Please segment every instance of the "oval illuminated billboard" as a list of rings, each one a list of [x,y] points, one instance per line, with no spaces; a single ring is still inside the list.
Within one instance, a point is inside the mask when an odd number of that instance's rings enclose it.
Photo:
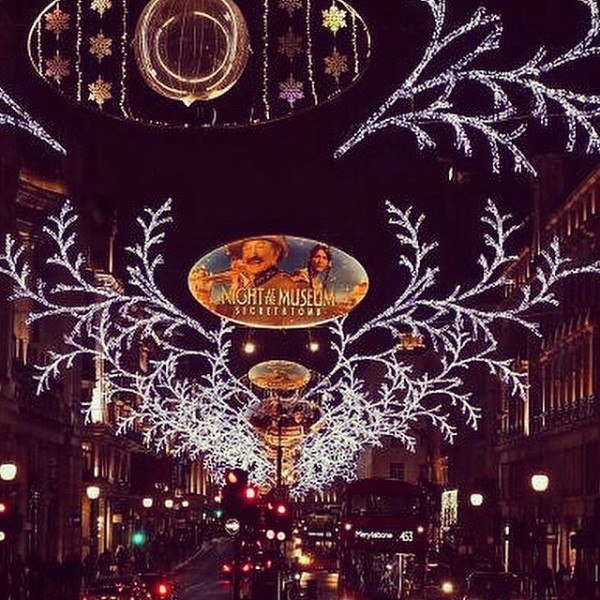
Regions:
[[[286,391],[291,390],[296,390],[306,386],[310,380],[311,376],[309,370],[301,364],[284,360],[271,360],[254,365],[248,372],[248,379],[256,386],[263,389],[282,390]]]
[[[207,309],[217,315],[240,324],[268,328],[300,328],[324,323],[348,313],[363,299],[368,289],[368,277],[366,271],[358,261],[341,250],[314,240],[284,235],[262,235],[238,240],[216,249],[199,259],[188,274],[188,286],[195,299]]]

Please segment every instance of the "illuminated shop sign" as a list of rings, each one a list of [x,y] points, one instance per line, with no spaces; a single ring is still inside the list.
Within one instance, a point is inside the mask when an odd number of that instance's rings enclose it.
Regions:
[[[279,235],[265,235],[239,240],[217,249],[202,257],[192,268],[188,277],[189,289],[198,302],[213,313],[238,323],[267,328],[290,328],[310,326],[326,322],[348,313],[364,298],[368,288],[368,278],[363,266],[351,256],[335,248],[310,239]]]

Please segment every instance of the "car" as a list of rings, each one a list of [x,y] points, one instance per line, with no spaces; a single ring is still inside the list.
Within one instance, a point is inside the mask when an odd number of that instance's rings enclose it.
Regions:
[[[437,563],[428,565],[425,572],[423,591],[423,597],[427,600],[454,600],[459,598],[460,585],[459,578],[454,575],[449,566]]]
[[[140,573],[132,577],[132,600],[178,600],[179,596],[178,584],[170,576],[160,573]]]
[[[131,600],[132,596],[132,581],[130,577],[113,576],[109,576],[96,579],[88,584],[85,588],[81,596],[81,600]]]
[[[512,573],[504,572],[497,572],[477,571],[472,573],[467,577],[465,593],[462,600],[524,600],[524,595],[521,591],[522,585],[521,579]]]
[[[219,578],[224,581],[232,581],[235,567],[235,559],[228,559],[221,563],[219,571]],[[247,558],[240,561],[238,572],[241,578],[251,576],[256,567],[253,561]]]

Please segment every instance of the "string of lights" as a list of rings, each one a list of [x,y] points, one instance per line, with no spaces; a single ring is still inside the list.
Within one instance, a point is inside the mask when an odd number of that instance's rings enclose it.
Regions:
[[[66,149],[54,138],[21,106],[0,86],[0,103],[6,105],[13,113],[0,112],[0,125],[6,125],[16,127],[24,130],[31,134],[50,146],[54,150],[62,154],[66,154]]]
[[[439,294],[439,270],[435,261],[436,242],[427,242],[423,230],[424,216],[388,204],[389,223],[399,246],[397,264],[405,280],[398,296],[388,308],[353,328],[347,315],[330,323],[330,347],[336,357],[327,375],[313,380],[302,393],[318,404],[323,426],[311,431],[298,442],[292,484],[294,494],[324,488],[339,479],[354,479],[360,451],[381,444],[382,437],[395,437],[409,450],[416,449],[415,427],[427,422],[451,442],[457,435],[457,415],[475,429],[481,414],[466,374],[482,367],[502,380],[515,396],[527,397],[527,379],[512,357],[501,355],[498,336],[499,327],[512,323],[535,336],[539,328],[527,317],[533,310],[556,305],[555,284],[582,273],[600,274],[600,261],[579,266],[562,254],[557,240],[541,252],[533,277],[505,302],[495,308],[482,300],[510,285],[506,270],[517,258],[506,249],[520,225],[489,201],[482,216],[484,247],[478,261],[481,276],[471,285],[457,285],[446,295]],[[167,227],[171,224],[171,200],[156,209],[146,209],[137,220],[142,240],[130,247],[125,283],[91,272],[77,242],[77,215],[69,201],[42,231],[52,249],[46,264],[63,275],[53,284],[34,274],[26,259],[25,245],[8,235],[0,259],[0,273],[13,281],[13,300],[28,299],[35,307],[28,320],[67,318],[73,320],[62,349],[53,351],[45,362],[37,366],[37,392],[47,390],[60,375],[84,357],[100,365],[98,397],[84,407],[88,420],[93,418],[95,402],[109,403],[117,399],[127,399],[130,409],[119,421],[119,432],[142,431],[147,444],[176,455],[202,459],[216,475],[226,467],[239,467],[250,471],[254,482],[272,485],[277,478],[270,448],[251,422],[263,399],[256,394],[246,377],[232,372],[233,325],[224,320],[209,328],[174,305],[160,286],[156,276],[163,262],[162,249]],[[397,342],[405,331],[423,339],[427,360],[419,362]]]
[[[502,156],[510,157],[514,171],[535,174],[535,169],[518,144],[532,122],[549,128],[551,115],[558,111],[567,127],[566,150],[573,151],[580,140],[588,154],[600,151],[600,131],[598,125],[600,110],[600,96],[554,86],[561,68],[598,55],[600,48],[597,43],[600,29],[600,18],[597,0],[580,0],[589,10],[589,27],[584,38],[572,47],[552,58],[546,48],[540,48],[531,59],[510,70],[474,68],[476,61],[501,48],[502,22],[498,16],[481,7],[475,11],[467,22],[454,29],[446,24],[447,0],[419,0],[426,4],[433,17],[433,28],[428,44],[419,63],[403,82],[368,119],[358,126],[356,130],[334,153],[339,158],[367,137],[379,131],[390,127],[408,130],[415,136],[419,149],[435,148],[438,142],[428,130],[441,122],[453,131],[455,148],[468,157],[472,156],[474,139],[479,138],[489,151],[493,173],[500,172]],[[465,89],[465,84],[480,87],[479,99],[488,101],[488,108],[476,114],[469,114],[461,105],[460,91]],[[444,51],[459,42],[471,49],[457,58],[443,61]],[[524,94],[530,98],[529,106],[523,108],[520,98]],[[510,123],[516,118],[526,117],[526,121],[517,127]],[[443,67],[434,68],[433,62]]]

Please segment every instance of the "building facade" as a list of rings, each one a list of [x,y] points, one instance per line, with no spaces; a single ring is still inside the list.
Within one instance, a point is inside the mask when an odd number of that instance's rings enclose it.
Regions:
[[[560,304],[535,315],[541,324],[539,338],[529,337],[518,359],[519,366],[527,373],[530,386],[526,400],[512,398],[505,390],[501,395],[498,413],[495,457],[505,546],[511,568],[527,573],[541,563],[557,570],[562,566],[571,572],[578,571],[590,581],[598,582],[600,526],[600,407],[599,401],[600,357],[600,279],[587,275],[573,278],[558,290]],[[524,250],[509,274],[513,281],[513,289],[508,291],[509,299],[518,287],[532,278],[543,247],[556,237],[569,256],[576,261],[590,262],[600,259],[600,168],[599,166],[551,213],[545,210],[544,197],[538,195],[533,217],[534,229],[531,245]],[[535,491],[532,478],[536,475],[547,476],[547,488]],[[518,339],[506,334],[511,344],[518,343]]]
[[[104,400],[100,392],[102,365],[80,361],[44,389],[38,391],[34,365],[48,363],[52,348],[60,348],[69,326],[67,318],[30,322],[31,306],[29,299],[8,300],[11,290],[6,277],[0,278],[0,462],[16,464],[17,474],[13,481],[0,481],[0,498],[7,504],[12,517],[10,529],[0,534],[0,566],[4,575],[19,555],[27,565],[33,561],[62,562],[76,558],[90,566],[90,575],[94,574],[96,559],[104,553],[114,567],[117,548],[126,548],[130,558],[146,562],[157,556],[167,567],[200,544],[210,520],[205,509],[211,496],[211,481],[201,462],[193,462],[157,455],[144,445],[141,430],[117,437],[117,422],[128,410],[127,402],[119,399]],[[43,174],[15,163],[4,166],[0,180],[1,235],[10,234],[25,245],[27,258],[35,271],[46,260],[42,228],[51,214],[55,214],[70,194],[62,178],[47,174],[61,170],[57,164]],[[91,217],[80,223],[90,275],[104,284],[120,285],[112,274],[115,225],[111,215],[86,210]],[[89,408],[84,416],[82,406]]]

